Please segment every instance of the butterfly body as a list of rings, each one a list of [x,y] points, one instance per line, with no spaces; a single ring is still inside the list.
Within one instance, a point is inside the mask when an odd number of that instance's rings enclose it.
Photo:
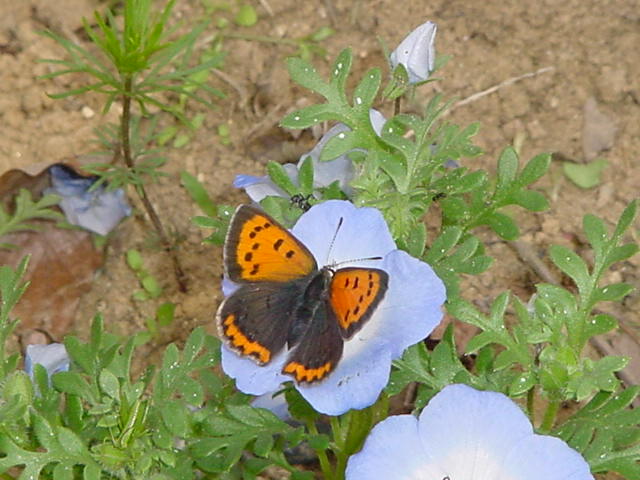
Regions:
[[[220,336],[230,348],[240,355],[251,358],[260,365],[267,364],[287,347],[289,353],[282,371],[300,382],[312,383],[321,380],[334,370],[342,355],[344,342],[353,336],[371,316],[386,292],[388,279],[387,273],[380,269],[351,267],[336,269],[331,266],[318,267],[315,259],[306,246],[273,219],[255,207],[240,206],[233,217],[224,248],[225,274],[240,287],[224,300],[217,312],[217,323]]]

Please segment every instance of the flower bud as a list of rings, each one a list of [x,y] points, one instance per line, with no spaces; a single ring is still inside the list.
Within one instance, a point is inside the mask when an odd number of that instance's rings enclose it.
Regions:
[[[393,70],[401,63],[407,71],[409,78],[409,83],[413,84],[427,80],[430,74],[434,70],[435,54],[435,49],[434,45],[437,26],[434,22],[428,21],[415,29],[410,33],[390,55],[390,59]]]

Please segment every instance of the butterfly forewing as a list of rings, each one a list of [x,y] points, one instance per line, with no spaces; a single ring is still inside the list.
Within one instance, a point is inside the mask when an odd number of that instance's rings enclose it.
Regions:
[[[255,282],[287,282],[307,276],[317,269],[317,265],[313,256],[305,246],[275,220],[260,210],[254,207],[243,205],[238,208],[231,222],[224,249],[226,273],[230,280],[238,283]]]
[[[330,287],[329,302],[335,314],[342,336],[347,339],[357,332],[371,316],[377,306],[384,297],[387,290],[388,280],[388,275],[384,270],[369,268],[344,268],[335,272]]]

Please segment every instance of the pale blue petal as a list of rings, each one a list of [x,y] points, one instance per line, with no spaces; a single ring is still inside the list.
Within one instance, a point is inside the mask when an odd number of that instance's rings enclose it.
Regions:
[[[246,194],[250,197],[252,201],[257,203],[268,196],[275,196],[287,198],[290,196],[272,181],[269,176],[258,177],[250,175],[241,174],[237,175],[233,183],[234,187],[244,189]],[[298,172],[296,166],[290,163],[282,166],[294,184],[298,184]]]
[[[589,466],[582,456],[560,439],[550,436],[532,435],[514,445],[512,449],[506,457],[504,464],[504,473],[500,480],[514,478],[525,480],[593,480]]]
[[[361,452],[351,457],[347,470],[347,480],[390,478],[401,480],[443,479],[486,480],[593,480],[588,465],[580,455],[558,438],[535,435],[528,419],[516,404],[504,395],[493,392],[481,392],[464,385],[449,385],[434,397],[423,411],[416,427],[410,423],[411,416],[390,417],[374,427]]]
[[[55,373],[69,370],[70,360],[64,345],[59,343],[54,343],[46,345],[36,344],[26,346],[24,365],[25,372],[33,378],[33,367],[36,363],[42,365],[47,371],[49,377]]]
[[[357,208],[350,202],[338,200],[332,200],[320,204],[313,207],[300,218],[292,230],[295,236],[303,242],[315,257],[319,266],[330,265],[338,265],[342,267],[350,265],[376,267],[380,266],[380,260],[353,262],[357,260],[372,257],[384,256],[396,247],[382,214],[375,208]],[[338,232],[338,225],[342,217],[342,224]]]
[[[389,377],[391,362],[388,350],[375,345],[369,344],[366,351],[369,355],[343,357],[334,371],[325,379],[318,383],[308,384],[300,384],[296,386],[301,395],[320,413],[336,416],[344,413],[351,409],[362,409],[374,404],[380,393],[387,383]]]
[[[373,128],[376,133],[380,135],[383,127],[386,122],[386,119],[382,113],[374,109],[370,109],[370,120]]]
[[[235,283],[230,280],[225,276],[224,275],[221,285],[222,291],[224,296],[227,297],[236,291],[240,286],[239,284]]]
[[[446,299],[446,289],[443,283],[429,265],[400,250],[396,250],[389,253],[385,258],[381,268],[389,274],[389,285],[385,298],[376,311],[375,315],[380,317],[380,328],[370,335],[384,340],[390,352],[392,360],[400,357],[406,348],[426,338],[442,320],[443,314],[442,307]]]
[[[287,358],[288,351],[284,351],[274,357],[267,365],[261,366],[257,365],[253,360],[247,357],[242,357],[223,344],[221,351],[221,362],[224,372],[230,377],[236,380],[236,385],[238,389],[244,393],[254,395],[262,395],[277,390],[280,385],[286,381],[292,380],[291,377],[280,373]]]
[[[107,191],[103,185],[89,192],[90,187],[96,182],[97,177],[82,177],[66,166],[60,165],[55,165],[49,168],[52,187],[45,190],[45,193],[51,193],[61,196],[59,206],[70,224],[79,226],[101,235],[107,235],[125,217],[132,213],[123,190],[119,189]]]
[[[579,470],[581,457],[560,440],[534,435],[529,419],[514,402],[504,395],[496,392],[481,392],[465,385],[450,385],[437,394],[422,412],[419,422],[419,430],[425,454],[424,471],[442,471],[451,478],[469,478],[475,480],[507,480],[515,478],[519,480],[537,479],[556,480],[573,478],[592,479],[583,459]],[[576,472],[580,472],[582,476],[572,477]],[[563,467],[562,462],[568,462]]]
[[[380,480],[384,479],[403,480],[427,478],[427,477],[412,476],[414,472],[419,472],[423,458],[423,454],[418,433],[418,423],[415,417],[408,415],[398,415],[387,419],[377,425],[368,436],[362,450],[349,458],[346,473],[346,480]],[[433,480],[441,480],[441,478],[433,477]]]
[[[533,431],[530,423],[518,406],[504,395],[494,392],[481,392],[465,385],[449,385],[434,397],[423,411],[419,420],[419,429],[425,452],[425,463],[438,465],[452,478],[471,478],[475,479],[496,478],[501,471],[502,457],[515,442],[532,435]]]
[[[410,33],[390,55],[391,64],[394,69],[399,63],[404,65],[409,76],[409,83],[415,83],[427,80],[434,68],[435,60],[435,49],[434,45],[437,28],[436,24],[428,21],[415,29]]]
[[[263,408],[269,410],[279,418],[284,421],[289,421],[293,419],[289,411],[285,395],[279,388],[277,392],[270,392],[256,397],[251,403],[252,407]]]
[[[233,182],[233,186],[236,188],[245,188],[248,186],[258,183],[265,182],[269,177],[265,176],[260,177],[251,175],[243,174],[237,174]]]

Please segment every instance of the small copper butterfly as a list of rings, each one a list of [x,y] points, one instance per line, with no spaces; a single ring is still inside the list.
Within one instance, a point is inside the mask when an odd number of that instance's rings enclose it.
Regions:
[[[231,221],[224,245],[224,265],[227,278],[239,285],[238,289],[224,300],[218,309],[216,318],[219,334],[227,346],[242,356],[250,357],[260,365],[267,364],[287,346],[290,352],[282,370],[300,383],[313,383],[323,379],[334,370],[342,355],[344,342],[353,336],[371,316],[387,292],[388,274],[382,269],[326,266],[319,268],[313,256],[306,246],[275,220],[258,208],[242,204],[236,211]]]

